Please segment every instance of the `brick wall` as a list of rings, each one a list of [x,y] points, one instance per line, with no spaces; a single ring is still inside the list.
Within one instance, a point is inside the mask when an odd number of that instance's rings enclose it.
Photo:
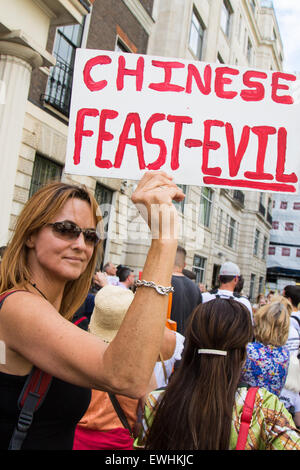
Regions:
[[[95,2],[92,15],[87,43],[87,48],[109,50],[114,50],[116,41],[117,27],[118,26],[125,32],[128,37],[130,42],[134,44],[138,53],[146,53],[148,40],[148,36],[146,32],[138,21],[123,2],[119,0],[102,0]],[[153,0],[143,0],[143,4],[147,10],[151,7]]]
[[[45,93],[47,82],[48,77],[45,72],[38,69],[32,71],[30,88],[29,93],[28,100],[41,108],[42,104],[40,98],[41,95]],[[50,27],[48,39],[46,49],[51,54],[53,50],[56,28],[57,27]]]

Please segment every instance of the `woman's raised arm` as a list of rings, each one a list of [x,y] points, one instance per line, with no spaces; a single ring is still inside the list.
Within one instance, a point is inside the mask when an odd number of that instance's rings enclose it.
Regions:
[[[33,364],[63,380],[82,386],[113,391],[134,397],[142,397],[145,393],[159,352],[165,324],[168,300],[168,296],[159,294],[154,288],[142,286],[137,289],[134,299],[114,340],[108,345],[93,335],[82,330],[63,318],[52,305],[42,298],[27,292],[16,293],[7,298],[0,312],[0,339],[5,341],[7,348],[7,365],[0,366],[0,370],[9,373],[16,373],[16,358],[22,357],[29,365]],[[133,195],[132,199],[147,222],[152,234],[152,240],[143,271],[143,279],[165,287],[170,286],[173,265],[177,244],[178,218],[172,200],[182,200],[184,196],[181,190],[174,184],[169,176],[162,172],[147,172],[140,181]]]

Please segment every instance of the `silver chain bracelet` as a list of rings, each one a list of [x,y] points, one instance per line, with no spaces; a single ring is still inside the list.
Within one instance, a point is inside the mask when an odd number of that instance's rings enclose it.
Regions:
[[[142,287],[142,286],[146,287],[150,287],[155,289],[157,293],[163,295],[167,295],[171,292],[174,292],[174,288],[172,286],[168,287],[166,287],[159,285],[156,284],[152,281],[141,280],[137,280],[135,283],[135,286],[138,287]]]

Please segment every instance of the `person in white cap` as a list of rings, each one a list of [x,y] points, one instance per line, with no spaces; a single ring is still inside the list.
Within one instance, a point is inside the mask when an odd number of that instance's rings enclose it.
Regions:
[[[241,276],[240,269],[235,263],[229,261],[222,264],[219,274],[219,282],[220,284],[219,288],[213,290],[202,294],[202,303],[207,302],[217,297],[220,298],[233,298],[246,306],[250,312],[252,320],[253,322],[253,316],[251,304],[249,300],[244,296],[241,295],[234,292],[235,288],[237,285]]]

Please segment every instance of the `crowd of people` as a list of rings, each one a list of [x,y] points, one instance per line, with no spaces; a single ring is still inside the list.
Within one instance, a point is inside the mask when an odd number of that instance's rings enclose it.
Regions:
[[[96,201],[84,186],[54,182],[42,188],[28,201],[18,219],[13,238],[3,252],[0,268],[0,339],[5,345],[6,360],[0,364],[0,449],[147,450],[300,450],[300,286],[287,285],[281,293],[260,294],[253,305],[243,293],[244,278],[237,265],[228,261],[221,266],[217,285],[209,291],[197,283],[194,274],[186,268],[186,250],[177,244],[178,215],[172,201],[181,201],[185,196],[166,173],[149,171],[143,177],[131,197],[154,235],[140,277],[136,282],[131,267],[106,262],[101,271],[96,269],[101,249],[101,219]],[[251,409],[250,420],[245,421],[245,410]]]

